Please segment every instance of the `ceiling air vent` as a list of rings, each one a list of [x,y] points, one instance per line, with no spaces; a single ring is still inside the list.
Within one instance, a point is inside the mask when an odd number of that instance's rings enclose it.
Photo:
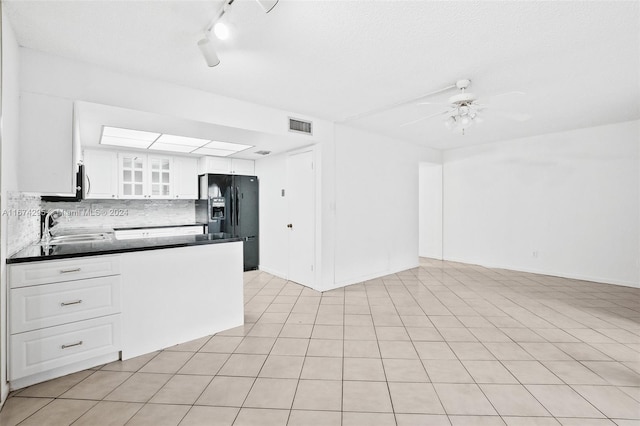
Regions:
[[[302,133],[310,135],[312,134],[312,122],[303,121],[298,119],[289,118],[289,129],[290,131]]]
[[[271,151],[265,150],[259,150],[261,151],[256,151],[255,154],[262,155],[267,155],[271,153]]]

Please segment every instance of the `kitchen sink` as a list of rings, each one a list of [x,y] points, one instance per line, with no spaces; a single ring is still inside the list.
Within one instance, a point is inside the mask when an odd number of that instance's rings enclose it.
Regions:
[[[36,244],[38,245],[50,245],[73,244],[91,243],[104,241],[108,241],[112,238],[110,233],[91,233],[85,234],[64,235],[51,237],[48,241],[42,240]]]

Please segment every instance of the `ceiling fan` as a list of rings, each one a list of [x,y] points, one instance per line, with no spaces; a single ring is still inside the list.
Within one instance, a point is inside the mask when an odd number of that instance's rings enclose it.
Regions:
[[[469,79],[462,79],[457,81],[455,86],[460,92],[450,97],[446,103],[435,102],[421,102],[417,105],[431,105],[446,106],[446,110],[437,112],[403,124],[400,127],[411,125],[432,118],[442,116],[446,117],[444,121],[445,126],[453,131],[461,131],[463,135],[466,129],[475,124],[483,121],[486,116],[493,115],[498,116],[515,121],[525,121],[531,118],[529,114],[520,113],[509,111],[494,110],[490,102],[501,97],[515,95],[524,95],[523,92],[516,91],[508,92],[488,97],[488,103],[480,103],[475,95],[467,90],[471,82]]]

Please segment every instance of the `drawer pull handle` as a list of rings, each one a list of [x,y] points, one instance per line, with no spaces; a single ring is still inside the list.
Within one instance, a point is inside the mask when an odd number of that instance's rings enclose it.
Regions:
[[[74,305],[82,303],[82,300],[80,299],[78,300],[77,300],[69,302],[61,302],[61,306],[65,306]]]
[[[64,269],[60,270],[61,275],[62,274],[67,273],[77,272],[81,271],[81,268],[74,268],[72,269]]]
[[[65,345],[64,343],[61,347],[61,349],[65,349],[73,347],[82,345],[83,343],[83,341],[79,341],[79,342],[71,344]]]

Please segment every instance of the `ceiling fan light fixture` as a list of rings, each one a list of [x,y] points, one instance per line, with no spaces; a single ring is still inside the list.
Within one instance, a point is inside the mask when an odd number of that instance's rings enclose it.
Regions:
[[[454,130],[457,124],[457,122],[455,116],[449,116],[445,121],[444,123],[447,128],[451,130]]]
[[[459,120],[459,126],[463,129],[465,129],[471,126],[474,122],[473,118],[468,115],[462,115]]]

